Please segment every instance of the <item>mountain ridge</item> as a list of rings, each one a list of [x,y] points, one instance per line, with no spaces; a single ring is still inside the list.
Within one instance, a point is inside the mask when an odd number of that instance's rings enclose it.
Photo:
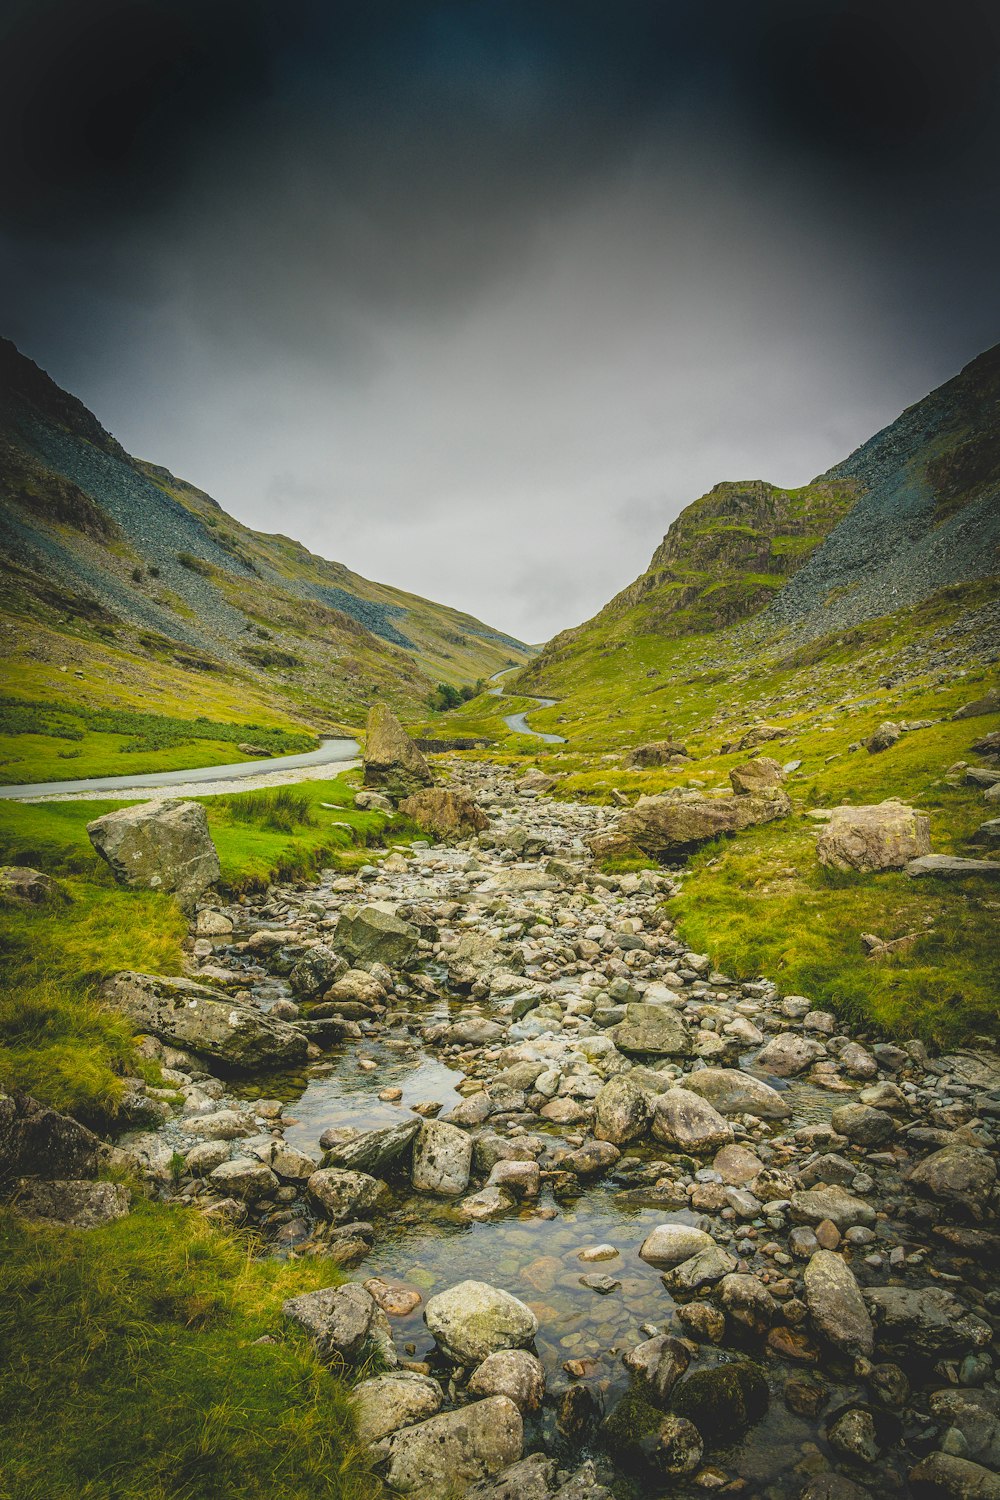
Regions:
[[[9,662],[31,662],[32,691],[64,688],[52,671],[84,672],[83,696],[104,701],[136,701],[146,677],[169,684],[168,697],[184,699],[184,675],[230,677],[222,696],[244,687],[297,721],[323,726],[359,721],[373,696],[385,697],[411,718],[439,680],[461,686],[528,658],[525,644],[462,611],[362,577],[342,562],[325,559],[292,538],[255,531],[228,514],[211,495],[159,465],[132,457],[85,406],[6,340],[0,340],[0,504],[6,521],[0,554],[4,601],[1,621]]]

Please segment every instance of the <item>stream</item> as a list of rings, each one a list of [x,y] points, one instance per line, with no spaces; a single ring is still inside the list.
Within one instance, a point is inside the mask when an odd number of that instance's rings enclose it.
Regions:
[[[307,1165],[289,1172],[241,1212],[272,1255],[329,1255],[353,1283],[377,1278],[407,1297],[388,1319],[399,1361],[440,1381],[448,1410],[462,1403],[462,1383],[423,1321],[429,1298],[469,1279],[504,1289],[528,1305],[539,1321],[533,1347],[544,1369],[547,1395],[540,1411],[525,1411],[525,1447],[570,1468],[591,1454],[618,1500],[739,1490],[767,1500],[800,1500],[813,1477],[857,1475],[901,1495],[934,1430],[925,1392],[946,1385],[974,1388],[992,1377],[984,1310],[1000,1302],[962,1227],[937,1228],[906,1186],[907,1172],[925,1151],[961,1138],[960,1126],[1000,1117],[1000,1069],[984,1053],[938,1060],[835,1031],[835,1019],[764,980],[738,985],[676,939],[662,904],[683,874],[600,875],[586,861],[586,842],[615,815],[606,808],[553,801],[496,767],[452,764],[492,819],[488,831],[459,847],[420,842],[350,876],[327,870],[313,886],[278,887],[208,915],[235,930],[193,942],[193,975],[261,1011],[309,1018],[339,1010],[348,1035],[299,1068],[216,1085],[210,1098],[175,1072],[171,1082],[191,1094],[182,1112],[139,1140],[168,1196],[209,1209],[227,1189],[200,1166],[165,1188],[166,1163],[206,1136],[227,1167],[267,1160],[275,1142]],[[600,1424],[634,1383],[622,1357],[661,1332],[686,1341],[695,1374],[750,1355],[770,1393],[766,1412],[747,1428],[706,1429],[703,1467],[653,1479],[606,1449]],[[594,1147],[594,1099],[622,1070],[657,1090],[689,1084],[700,1066],[733,1069],[791,1111],[781,1122],[728,1110],[736,1143],[781,1177],[782,1198],[715,1169],[714,1146],[691,1155],[643,1130],[599,1169],[562,1166],[567,1154]],[[379,1172],[389,1196],[376,1210],[332,1222],[319,1215],[305,1182],[327,1145],[404,1121],[447,1117],[479,1098],[488,1116],[467,1126],[474,1152],[471,1180],[448,1198],[413,1189],[407,1157]],[[962,1294],[969,1317],[928,1359],[911,1332],[867,1362],[830,1354],[809,1323],[801,1278],[821,1234],[830,1235],[866,1294],[898,1286],[914,1297]],[[389,969],[374,961],[317,1007],[288,976],[358,905],[396,914],[426,932],[417,963]],[[739,1274],[724,1279],[754,1285],[769,1307],[767,1320],[750,1332],[720,1293],[721,1270],[694,1296],[669,1289],[661,1269],[638,1255],[645,1238],[661,1224],[705,1229]],[[627,1058],[621,1023],[632,1014],[684,1016],[695,1055]],[[493,1161],[537,1162],[541,1188],[474,1219],[470,1211]],[[843,1413],[873,1413],[876,1446],[863,1464],[830,1437]],[[843,1233],[789,1203],[816,1192],[852,1192]],[[757,1056],[777,1037],[809,1049],[809,1075],[780,1077]],[[881,1145],[861,1147],[833,1130],[830,1113],[846,1103],[879,1128]],[[493,955],[473,970],[456,956],[468,939]],[[860,1491],[809,1492],[805,1500],[859,1500]],[[222,1110],[220,1140],[201,1124],[205,1110]],[[504,1081],[536,1058],[533,1085]],[[724,1336],[691,1319],[714,1316]]]

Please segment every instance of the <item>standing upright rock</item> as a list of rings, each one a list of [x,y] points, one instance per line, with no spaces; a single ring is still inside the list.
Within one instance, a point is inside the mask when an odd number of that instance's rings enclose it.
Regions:
[[[121,808],[87,824],[87,831],[94,849],[107,861],[118,883],[136,888],[174,892],[181,904],[190,910],[198,896],[220,879],[221,869],[217,851],[210,835],[205,808],[200,803],[168,800]]]
[[[367,723],[365,748],[363,754],[365,786],[383,789],[396,798],[406,797],[420,788],[433,784],[433,775],[422,753],[406,733],[396,717],[385,704],[375,703],[370,710]]]

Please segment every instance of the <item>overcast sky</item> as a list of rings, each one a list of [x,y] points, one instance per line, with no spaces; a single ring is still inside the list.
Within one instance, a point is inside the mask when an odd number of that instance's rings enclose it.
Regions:
[[[8,0],[0,28],[0,330],[89,405],[126,447],[197,483],[246,524],[291,535],[364,574],[462,607],[530,641],[581,621],[639,573],[674,515],[719,479],[759,477],[794,486],[815,476],[998,338],[998,9],[993,0],[715,0],[452,0],[448,3],[315,0]]]

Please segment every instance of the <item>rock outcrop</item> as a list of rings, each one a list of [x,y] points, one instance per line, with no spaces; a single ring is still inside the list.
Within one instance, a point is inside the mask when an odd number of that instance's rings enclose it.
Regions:
[[[836,807],[830,811],[829,820],[820,831],[817,842],[817,855],[822,865],[842,870],[854,869],[864,872],[903,868],[909,861],[930,852],[930,826],[928,816],[898,801],[890,799],[879,804]]]
[[[399,805],[399,810],[413,820],[419,828],[443,840],[464,838],[485,830],[489,825],[489,818],[469,795],[461,791],[432,787],[427,787],[404,799]]]
[[[424,756],[402,727],[395,715],[385,704],[377,703],[371,707],[368,717],[363,758],[365,787],[382,790],[395,798],[405,798],[419,789],[433,784],[433,774]]]
[[[102,991],[105,1001],[131,1019],[137,1030],[148,1033],[175,1046],[191,1050],[232,1068],[242,1070],[294,1064],[305,1059],[308,1043],[303,1033],[288,1022],[277,1020],[250,1005],[240,1003],[225,994],[190,979],[121,971],[106,981]]]
[[[118,883],[134,888],[173,892],[185,907],[190,909],[201,894],[219,880],[221,871],[218,855],[210,835],[205,808],[199,803],[170,800],[121,808],[89,823],[86,830],[96,851],[107,861]]]

